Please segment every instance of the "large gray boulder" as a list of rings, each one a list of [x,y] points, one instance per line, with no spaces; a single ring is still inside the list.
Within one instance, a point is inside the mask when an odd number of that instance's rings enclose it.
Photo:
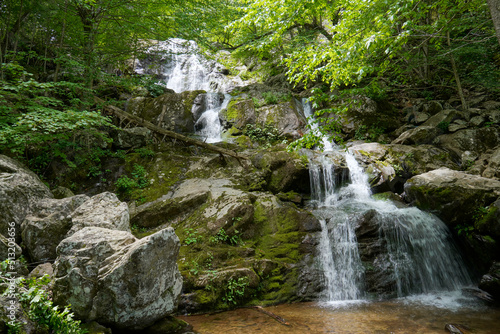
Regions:
[[[457,225],[474,221],[472,218],[479,208],[487,206],[494,202],[500,195],[500,181],[498,181],[445,168],[441,168],[414,177],[407,181],[404,187],[406,194],[408,200],[415,203],[421,209],[433,212],[447,224],[452,227]]]
[[[491,267],[488,273],[483,276],[479,284],[479,288],[491,294],[497,301],[500,300],[500,262],[495,262]]]
[[[252,99],[247,99],[245,100],[238,100],[230,101],[227,107],[219,112],[219,116],[225,128],[229,128],[233,126],[239,129],[243,129],[247,124],[253,124],[256,120],[255,107],[254,103]]]
[[[53,261],[56,257],[56,250],[57,246],[67,235],[72,226],[71,214],[80,206],[90,198],[85,195],[79,195],[63,199],[44,199],[39,201],[34,207],[34,213],[26,217],[21,226],[23,244],[26,248],[33,262]]]
[[[0,234],[9,237],[8,232],[9,223],[15,223],[15,235],[16,241],[20,241],[21,231],[20,226],[25,217],[32,211],[33,205],[41,199],[46,198],[52,198],[53,195],[45,184],[41,182],[37,175],[30,171],[19,162],[6,156],[0,155]]]
[[[72,226],[69,235],[70,235],[85,227],[101,227],[116,230],[126,231],[130,232],[129,215],[128,205],[124,202],[120,201],[115,194],[109,192],[105,192],[94,196],[77,208],[71,215]]]
[[[79,195],[63,199],[48,199],[40,200],[33,208],[33,213],[27,216],[21,226],[23,242],[32,260],[37,262],[52,261],[56,258],[56,248],[61,241],[85,227],[99,227],[130,232],[129,211],[127,204],[119,200],[114,193],[105,192],[91,197],[84,195]]]
[[[61,242],[57,249],[58,256],[55,266],[53,294],[55,302],[60,305],[71,304],[74,312],[80,318],[119,328],[130,329],[141,329],[149,326],[170,313],[175,309],[182,285],[182,280],[176,263],[180,245],[179,241],[172,228],[167,228],[145,238],[138,240],[130,232],[111,230],[98,227],[86,227]]]

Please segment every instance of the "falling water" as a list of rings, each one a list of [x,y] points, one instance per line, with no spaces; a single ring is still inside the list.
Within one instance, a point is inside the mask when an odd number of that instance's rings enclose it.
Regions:
[[[356,230],[360,223],[360,218],[369,211],[373,213],[372,224],[376,224],[381,243],[385,248],[386,273],[393,285],[397,296],[445,291],[453,291],[472,283],[464,264],[457,250],[454,246],[448,229],[437,217],[414,208],[399,208],[387,201],[379,201],[372,198],[367,175],[350,152],[339,151],[344,157],[349,173],[349,182],[338,184],[342,179],[336,176],[334,163],[327,154],[314,155],[310,160],[310,173],[312,196],[311,204],[317,208],[313,212],[320,221],[322,228],[319,247],[320,260],[325,280],[325,296],[328,301],[355,300],[365,297],[365,270],[359,253]]]
[[[161,67],[156,71],[161,73],[167,88],[171,89],[178,93],[186,91],[205,90],[207,94],[205,103],[206,107],[204,112],[196,122],[195,126],[198,134],[210,143],[221,141],[221,133],[222,129],[219,117],[219,111],[229,103],[230,95],[224,93],[224,100],[220,102],[219,93],[223,93],[231,87],[226,78],[221,72],[222,66],[214,61],[209,60],[202,55],[196,42],[174,38],[163,42],[159,42],[150,48],[150,53],[160,57]],[[142,73],[150,72],[143,60],[144,64],[139,61],[137,72]]]

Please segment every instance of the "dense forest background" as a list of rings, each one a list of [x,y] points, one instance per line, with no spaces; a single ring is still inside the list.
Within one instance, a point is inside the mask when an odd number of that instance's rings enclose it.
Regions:
[[[259,78],[263,80],[280,76],[299,91],[308,90],[318,113],[342,112],[342,108],[332,110],[327,102],[332,99],[345,99],[346,95],[364,94],[378,101],[398,94],[403,101],[406,94],[431,99],[449,97],[456,94],[464,109],[475,90],[486,90],[496,97],[499,86],[500,49],[494,22],[500,23],[499,1],[357,0],[284,0],[280,1],[260,0],[191,0],[187,1],[167,0],[148,1],[138,0],[13,0],[0,2],[0,96],[0,143],[3,153],[31,159],[30,167],[36,168],[35,158],[48,147],[44,144],[59,145],[77,130],[109,125],[109,120],[100,113],[102,106],[95,102],[95,95],[113,103],[113,95],[109,90],[133,91],[138,85],[147,88],[152,95],[161,94],[162,88],[154,77],[133,75],[134,59],[141,58],[154,41],[177,37],[196,41],[208,55],[223,50],[230,51],[234,62],[225,64],[229,67],[237,63],[258,63]],[[62,151],[52,145],[52,155]]]

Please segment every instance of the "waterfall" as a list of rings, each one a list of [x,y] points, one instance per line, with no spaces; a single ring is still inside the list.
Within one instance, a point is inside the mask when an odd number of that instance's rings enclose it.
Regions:
[[[222,129],[219,117],[219,113],[222,108],[226,107],[230,99],[230,94],[224,94],[224,100],[220,101],[219,94],[224,93],[230,88],[230,84],[221,72],[222,66],[214,61],[208,59],[202,55],[196,42],[175,38],[165,41],[157,43],[150,48],[148,52],[155,57],[161,57],[154,61],[155,66],[161,65],[157,68],[152,68],[148,67],[148,62],[144,60],[138,62],[136,72],[140,74],[149,73],[153,72],[163,78],[164,84],[167,88],[171,89],[178,93],[186,91],[205,90],[207,93],[205,100],[205,110],[196,121],[195,126],[196,134],[204,138],[206,142],[212,143],[221,141],[221,133]]]
[[[372,287],[367,286],[368,275],[372,279],[384,278],[383,282],[392,290],[392,295],[400,297],[415,294],[430,293],[442,291],[454,291],[471,284],[471,280],[464,264],[452,241],[450,233],[444,223],[434,216],[414,208],[400,208],[389,202],[372,199],[367,175],[350,152],[338,150],[338,154],[343,154],[349,173],[348,181],[339,185],[339,177],[335,175],[335,165],[326,153],[310,155],[311,204],[314,208],[313,213],[321,223],[322,229],[318,251],[320,264],[324,273],[325,299],[331,301],[358,300],[364,298]],[[372,239],[377,239],[376,250],[380,252],[375,261],[368,263],[367,254],[360,254],[357,232],[364,225],[368,224]],[[378,267],[371,272],[378,270],[375,274],[366,271],[366,267]],[[316,127],[310,126],[314,132]]]

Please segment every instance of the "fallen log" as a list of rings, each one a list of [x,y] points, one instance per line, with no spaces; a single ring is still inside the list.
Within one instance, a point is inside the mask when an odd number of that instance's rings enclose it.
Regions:
[[[250,160],[247,156],[242,155],[230,150],[219,147],[215,145],[209,144],[199,140],[185,136],[175,132],[164,129],[150,122],[144,120],[136,116],[126,112],[116,106],[110,105],[104,106],[105,111],[109,112],[117,117],[121,120],[126,120],[135,124],[138,126],[144,127],[160,135],[184,142],[188,144],[198,146],[218,153],[222,155],[230,156],[236,158],[241,164],[241,160]],[[96,101],[103,104],[106,102],[96,97]]]
[[[255,306],[251,308],[253,308],[260,312],[265,314],[273,318],[277,321],[284,325],[289,326],[291,325],[283,318],[273,313],[266,310],[260,306]]]

